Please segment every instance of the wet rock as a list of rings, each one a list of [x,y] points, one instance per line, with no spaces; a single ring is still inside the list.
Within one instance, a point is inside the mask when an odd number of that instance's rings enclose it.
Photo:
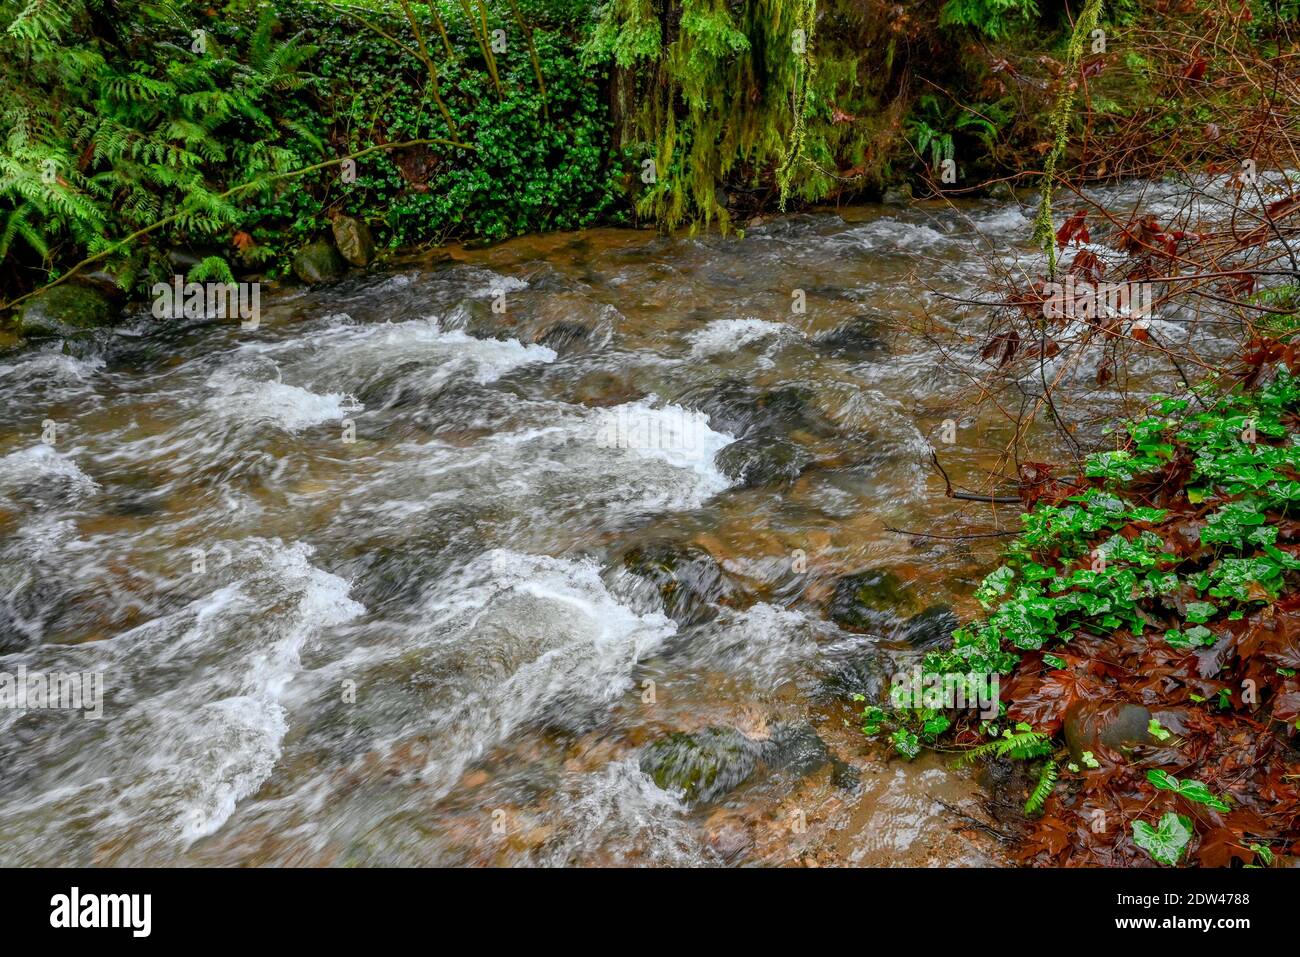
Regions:
[[[630,572],[650,581],[660,594],[667,615],[679,624],[695,624],[713,619],[717,614],[715,604],[727,600],[735,594],[735,589],[724,576],[715,560],[703,549],[693,545],[679,546],[668,543],[655,543],[634,548],[623,554],[623,565]]]
[[[760,744],[733,729],[713,727],[692,734],[675,732],[648,745],[643,751],[639,762],[641,771],[651,777],[660,789],[679,793],[688,802],[710,801],[736,788],[753,774],[759,763]]]
[[[116,313],[108,298],[99,290],[89,285],[73,282],[67,282],[40,292],[22,306],[17,318],[17,327],[21,334],[30,337],[53,336],[67,336],[111,325]]]
[[[891,679],[897,668],[891,658],[883,652],[873,647],[865,647],[829,662],[829,672],[820,685],[820,697],[832,699],[847,699],[859,694],[871,702],[881,702],[886,695]]]
[[[293,262],[293,271],[300,281],[310,285],[330,282],[342,276],[346,268],[345,263],[333,246],[324,241],[316,241],[301,248],[295,256]]]
[[[763,757],[766,764],[774,770],[788,770],[799,776],[811,774],[832,761],[832,757],[825,743],[809,722],[784,722],[771,727],[769,740],[764,742]]]
[[[375,257],[375,246],[369,229],[365,222],[357,218],[349,216],[337,216],[332,222],[332,233],[337,250],[344,260],[356,267],[365,268]]]
[[[830,618],[841,627],[865,631],[877,631],[897,623],[901,613],[911,612],[915,605],[898,576],[886,570],[873,569],[845,576],[836,581],[829,611]]]
[[[586,375],[576,383],[574,393],[576,401],[587,407],[609,407],[636,401],[644,397],[645,392],[636,387],[628,378],[603,370],[596,370]]]
[[[1152,715],[1148,709],[1138,704],[1109,702],[1081,701],[1069,706],[1064,717],[1064,735],[1074,761],[1079,761],[1083,752],[1090,751],[1095,755],[1103,747],[1123,755],[1138,745],[1153,743],[1148,728]]]
[[[834,356],[850,358],[875,357],[886,351],[887,343],[878,321],[866,316],[860,316],[852,319],[821,337],[818,341],[819,346]]]
[[[910,205],[914,199],[911,185],[907,183],[887,187],[882,196],[882,203],[886,205],[903,206]]]
[[[808,452],[791,441],[768,434],[760,434],[739,440],[723,448],[715,458],[715,464],[723,473],[743,487],[755,487],[790,483],[802,473],[812,459]]]
[[[763,760],[772,770],[787,771],[802,777],[812,774],[830,764],[832,783],[837,787],[845,789],[855,789],[859,782],[857,769],[833,756],[824,741],[811,724],[805,721],[778,724],[771,729],[770,740],[765,744]]]
[[[711,428],[743,439],[757,433],[781,434],[796,430],[806,431],[818,435],[832,435],[837,431],[813,405],[813,394],[810,390],[790,385],[762,392],[740,379],[727,379],[690,392],[680,398],[680,404],[702,411],[708,415]]]
[[[586,340],[590,331],[583,325],[571,322],[561,321],[553,324],[540,334],[535,341],[559,352],[563,352],[567,349]]]
[[[947,605],[935,605],[909,619],[899,626],[891,637],[896,641],[902,642],[918,650],[929,650],[950,643],[953,631],[960,625],[960,621]]]

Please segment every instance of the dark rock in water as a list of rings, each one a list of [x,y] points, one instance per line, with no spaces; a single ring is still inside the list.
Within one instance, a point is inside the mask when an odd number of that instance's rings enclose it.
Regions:
[[[761,392],[741,379],[727,379],[683,395],[678,401],[685,406],[697,409],[708,415],[710,428],[744,439],[757,433],[783,434],[796,429],[822,435],[836,434],[835,427],[825,419],[813,404],[814,397],[812,391],[796,386],[786,386]]]
[[[819,346],[836,356],[851,358],[875,356],[887,350],[887,344],[877,321],[869,317],[858,316],[823,336],[817,341]]]
[[[568,348],[587,339],[591,330],[578,323],[561,321],[555,323],[540,334],[535,341],[561,353]]]
[[[644,397],[645,393],[639,389],[627,378],[605,370],[596,370],[586,375],[576,383],[574,395],[576,400],[586,407],[608,407],[636,401]]]
[[[346,268],[344,261],[332,245],[324,241],[316,241],[301,248],[295,256],[293,262],[293,271],[299,280],[307,284],[318,284],[333,281],[342,276]]]
[[[758,434],[732,443],[720,450],[715,458],[715,464],[723,473],[743,487],[753,487],[789,483],[800,475],[811,460],[809,453],[791,441],[769,434]]]
[[[640,769],[652,778],[660,788],[680,793],[689,802],[707,802],[722,796],[746,781],[762,766],[772,771],[784,772],[802,778],[830,765],[833,781],[837,787],[855,788],[857,781],[856,770],[833,756],[812,725],[805,721],[776,724],[767,740],[753,740],[732,728],[712,727],[696,733],[674,732],[643,749],[640,759]]]
[[[858,775],[856,769],[831,754],[824,741],[810,723],[805,721],[778,724],[772,728],[769,740],[763,746],[763,761],[771,770],[788,771],[801,777],[809,775],[829,764],[832,769],[832,783],[841,788],[852,789],[858,785]]]
[[[824,741],[809,722],[790,722],[775,725],[770,730],[770,737],[763,745],[763,761],[774,770],[789,770],[800,776],[811,774],[831,761],[831,756]]]
[[[820,690],[824,696],[835,699],[846,699],[856,695],[861,695],[870,702],[880,702],[885,698],[891,679],[897,668],[893,660],[878,648],[868,647],[857,650],[851,657],[842,659],[831,665],[828,675],[821,683]]]
[[[373,260],[375,253],[375,246],[368,226],[360,219],[348,216],[337,216],[332,223],[332,233],[338,252],[344,260],[356,267],[363,268]]]
[[[1069,706],[1064,717],[1064,736],[1075,761],[1079,761],[1083,752],[1090,751],[1095,755],[1103,747],[1122,754],[1139,745],[1152,743],[1153,739],[1148,729],[1152,715],[1148,709],[1138,704],[1109,702],[1081,701]]]
[[[645,747],[640,758],[640,769],[662,789],[680,793],[686,801],[710,801],[732,790],[748,779],[758,765],[761,744],[730,728],[710,728],[691,734],[677,731]]]
[[[862,572],[842,577],[836,583],[829,612],[831,619],[842,627],[866,631],[879,630],[897,623],[901,613],[910,612],[914,607],[914,602],[897,576],[887,570],[867,570]]]
[[[910,205],[913,201],[913,194],[910,184],[904,184],[888,187],[882,195],[882,203],[886,205],[905,206]]]
[[[17,317],[17,328],[22,335],[30,337],[53,336],[67,336],[111,325],[117,311],[103,293],[92,286],[74,282],[68,282],[39,292],[22,306]]]
[[[623,565],[629,571],[651,582],[657,589],[663,602],[666,614],[679,624],[695,624],[713,619],[716,615],[715,603],[734,595],[735,589],[724,576],[716,562],[706,551],[695,546],[677,546],[666,542],[634,547],[623,555]]]
[[[929,650],[950,642],[953,631],[960,625],[960,621],[948,606],[936,605],[907,620],[897,628],[892,636],[893,640],[903,642],[919,650]]]

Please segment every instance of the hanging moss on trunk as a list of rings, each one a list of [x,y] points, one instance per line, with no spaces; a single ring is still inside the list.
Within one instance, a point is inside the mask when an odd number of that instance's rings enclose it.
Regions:
[[[732,216],[718,191],[726,185],[762,195],[816,202],[848,183],[859,186],[879,182],[889,155],[881,144],[898,133],[889,105],[902,87],[894,60],[895,42],[884,9],[836,2],[820,5],[813,0],[687,0],[677,4],[650,0],[610,0],[586,50],[589,60],[614,64],[614,95],[623,145],[640,158],[643,189],[637,211],[669,230],[684,224],[730,226]]]

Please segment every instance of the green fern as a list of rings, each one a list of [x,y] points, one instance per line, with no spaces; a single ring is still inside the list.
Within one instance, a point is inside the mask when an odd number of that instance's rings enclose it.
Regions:
[[[1051,754],[1054,748],[1050,738],[1031,729],[1028,725],[1019,724],[1014,731],[1010,729],[1004,730],[1001,737],[967,751],[962,759],[968,763],[984,758],[1030,760]]]
[[[1030,816],[1041,810],[1045,802],[1053,791],[1057,782],[1059,773],[1057,762],[1052,759],[1048,759],[1043,766],[1038,782],[1025,803],[1025,813]]]

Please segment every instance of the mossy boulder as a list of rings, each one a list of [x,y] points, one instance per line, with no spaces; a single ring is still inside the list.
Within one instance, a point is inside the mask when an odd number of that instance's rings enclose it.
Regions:
[[[316,241],[301,248],[295,256],[293,262],[293,271],[299,280],[309,285],[331,282],[342,276],[346,269],[346,265],[343,259],[330,243],[323,241]]]
[[[930,650],[950,643],[952,634],[961,623],[950,607],[943,605],[935,605],[908,619],[899,626],[891,637],[896,641],[901,642],[916,650]]]
[[[41,291],[22,306],[16,318],[16,327],[21,334],[29,337],[68,336],[111,325],[116,315],[116,310],[108,298],[98,289],[81,283],[69,282]]]
[[[678,793],[688,802],[710,801],[734,789],[752,775],[759,763],[761,745],[733,729],[713,727],[695,733],[675,732],[648,745],[640,756],[640,769],[662,789]]]
[[[704,550],[696,546],[667,543],[651,543],[630,549],[623,556],[623,565],[630,572],[652,583],[660,595],[666,614],[680,625],[689,625],[711,620],[717,615],[717,603],[725,603],[737,590],[724,576],[716,561]]]
[[[771,434],[763,433],[733,442],[718,452],[714,463],[723,473],[743,487],[749,488],[790,483],[802,473],[812,459],[809,453],[792,441]]]
[[[890,571],[878,569],[871,569],[842,577],[836,581],[829,611],[830,618],[841,627],[862,631],[878,631],[896,626],[902,617],[915,610],[915,602],[900,579]]]
[[[375,258],[375,245],[370,231],[365,222],[355,217],[347,216],[337,216],[332,223],[332,232],[335,245],[340,256],[353,266],[364,268]]]

